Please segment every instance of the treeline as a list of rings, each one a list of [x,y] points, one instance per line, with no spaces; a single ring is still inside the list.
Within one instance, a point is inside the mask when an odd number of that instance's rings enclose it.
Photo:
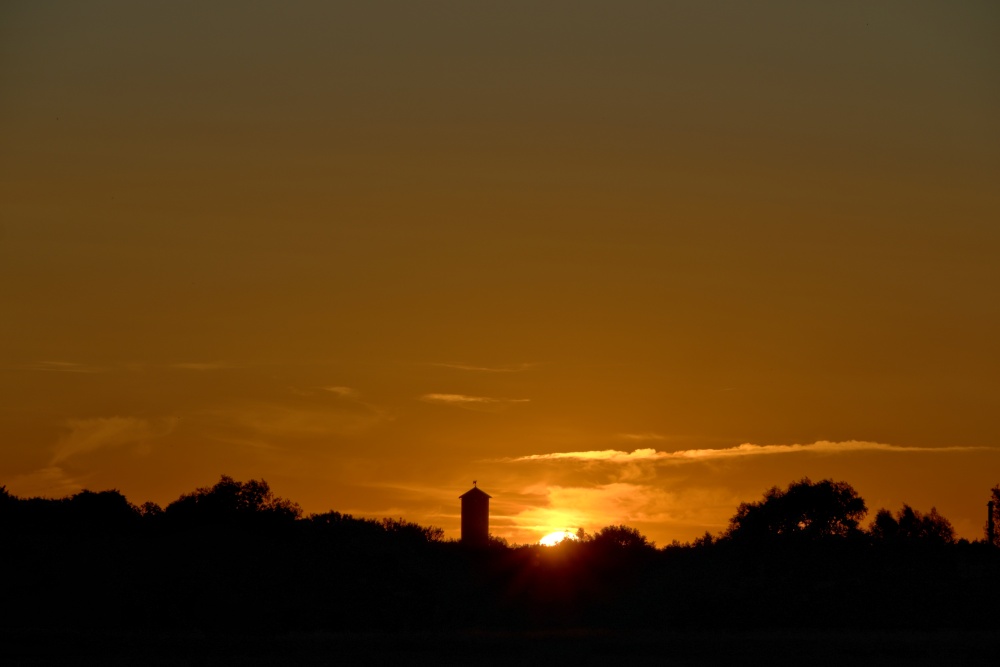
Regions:
[[[760,501],[741,504],[723,533],[658,548],[633,527],[613,525],[553,547],[510,546],[498,539],[482,550],[443,540],[443,531],[398,519],[364,519],[333,512],[304,516],[297,503],[275,496],[265,481],[240,482],[224,476],[216,485],[195,490],[163,508],[151,503],[134,506],[118,491],[84,491],[64,499],[18,498],[0,487],[0,591],[3,627],[209,631],[368,630],[601,628],[989,628],[1000,587],[1000,550],[985,541],[956,540],[950,523],[934,510],[880,509],[866,527],[867,506],[848,483],[804,479],[766,492]],[[991,495],[1000,501],[1000,486]]]

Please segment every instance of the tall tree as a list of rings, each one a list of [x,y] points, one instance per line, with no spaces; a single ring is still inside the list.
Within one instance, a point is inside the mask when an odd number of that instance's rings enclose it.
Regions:
[[[865,502],[848,483],[828,479],[814,483],[806,477],[799,481],[791,483],[785,491],[774,486],[765,493],[761,501],[741,504],[730,521],[726,536],[735,540],[757,539],[778,536],[797,536],[808,539],[843,537],[859,532],[858,524],[868,511]]]

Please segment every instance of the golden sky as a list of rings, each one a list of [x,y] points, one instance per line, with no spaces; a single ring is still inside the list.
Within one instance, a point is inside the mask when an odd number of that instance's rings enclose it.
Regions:
[[[534,541],[551,530],[627,523],[662,545],[722,529],[738,504],[803,476],[848,480],[874,509],[936,506],[965,538],[980,537],[989,488],[1000,481],[1000,41],[1000,5],[994,2],[474,2],[178,1],[162,3],[8,0],[0,8],[0,483],[16,494],[60,496],[84,488],[118,488],[134,502],[166,502],[220,477],[262,478],[308,511],[400,516],[458,534],[458,497],[476,480],[492,497],[492,531],[516,542]]]

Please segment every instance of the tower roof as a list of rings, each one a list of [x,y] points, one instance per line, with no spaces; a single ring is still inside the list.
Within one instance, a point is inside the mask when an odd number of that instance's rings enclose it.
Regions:
[[[476,486],[465,493],[458,497],[462,498],[482,496],[488,498],[492,497],[488,494],[487,494],[480,489]]]

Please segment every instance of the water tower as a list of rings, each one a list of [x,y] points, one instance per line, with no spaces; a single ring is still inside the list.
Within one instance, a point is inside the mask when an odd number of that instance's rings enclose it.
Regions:
[[[489,501],[491,496],[479,489],[474,481],[473,488],[460,496],[461,502],[461,542],[466,545],[477,546],[487,546],[489,538]]]

